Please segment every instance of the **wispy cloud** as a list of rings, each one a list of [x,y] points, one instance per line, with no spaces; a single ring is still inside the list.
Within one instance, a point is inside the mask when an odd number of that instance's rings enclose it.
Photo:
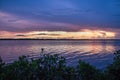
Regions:
[[[27,35],[21,34],[16,34],[15,36],[21,37],[25,37]]]
[[[13,31],[19,32],[26,31],[48,31],[46,30],[50,31],[48,30],[53,31],[70,31],[74,30],[73,27],[79,27],[79,25],[75,25],[67,23],[54,22],[41,20],[37,21],[27,20],[29,19],[25,20],[27,19],[20,19],[22,18],[15,16],[17,15],[13,15],[6,13],[0,12],[0,19],[1,17],[0,24],[1,22],[0,27],[1,25],[0,30]]]

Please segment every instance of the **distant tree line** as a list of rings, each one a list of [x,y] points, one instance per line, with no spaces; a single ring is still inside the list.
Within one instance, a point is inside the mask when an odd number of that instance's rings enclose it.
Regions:
[[[57,54],[53,55],[46,54],[42,56],[38,59],[34,60],[35,59],[32,59],[29,61],[26,56],[23,56],[19,57],[19,60],[12,62],[14,63],[9,64],[5,64],[0,57],[0,80],[120,80],[120,50],[113,53],[115,54],[114,61],[112,64],[108,65],[104,71],[102,71],[96,68],[88,63],[85,62],[80,60],[79,61],[76,67],[67,66],[65,58],[58,55]]]

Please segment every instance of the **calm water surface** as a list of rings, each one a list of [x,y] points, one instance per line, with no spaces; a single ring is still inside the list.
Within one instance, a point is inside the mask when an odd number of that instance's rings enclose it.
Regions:
[[[84,40],[86,41],[80,40],[0,40],[0,55],[5,62],[11,62],[18,59],[19,56],[24,55],[28,55],[34,57],[36,57],[40,55],[41,53],[41,48],[44,48],[44,54],[60,54],[62,56],[66,57],[68,65],[74,65],[74,67],[79,59],[80,59],[90,63],[98,68],[105,68],[105,66],[111,63],[112,63],[114,55],[113,56],[114,51],[119,50],[120,48],[120,40]]]

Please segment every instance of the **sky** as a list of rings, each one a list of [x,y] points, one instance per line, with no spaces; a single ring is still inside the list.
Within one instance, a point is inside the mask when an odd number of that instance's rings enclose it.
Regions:
[[[119,35],[120,29],[120,0],[0,0],[0,38],[13,38],[17,39],[22,38],[27,38],[46,39],[120,39],[120,33]]]

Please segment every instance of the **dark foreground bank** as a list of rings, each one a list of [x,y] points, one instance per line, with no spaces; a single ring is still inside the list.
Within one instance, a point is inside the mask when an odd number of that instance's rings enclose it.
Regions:
[[[93,66],[88,63],[84,62],[80,60],[79,61],[76,67],[67,66],[65,58],[58,55],[49,55],[49,54],[41,56],[40,58],[35,60],[33,59],[28,60],[26,56],[19,57],[19,59],[10,64],[5,64],[0,57],[0,80],[120,80],[120,50],[113,53],[115,54],[114,61],[112,64],[108,65],[104,71],[99,70],[97,69]]]

